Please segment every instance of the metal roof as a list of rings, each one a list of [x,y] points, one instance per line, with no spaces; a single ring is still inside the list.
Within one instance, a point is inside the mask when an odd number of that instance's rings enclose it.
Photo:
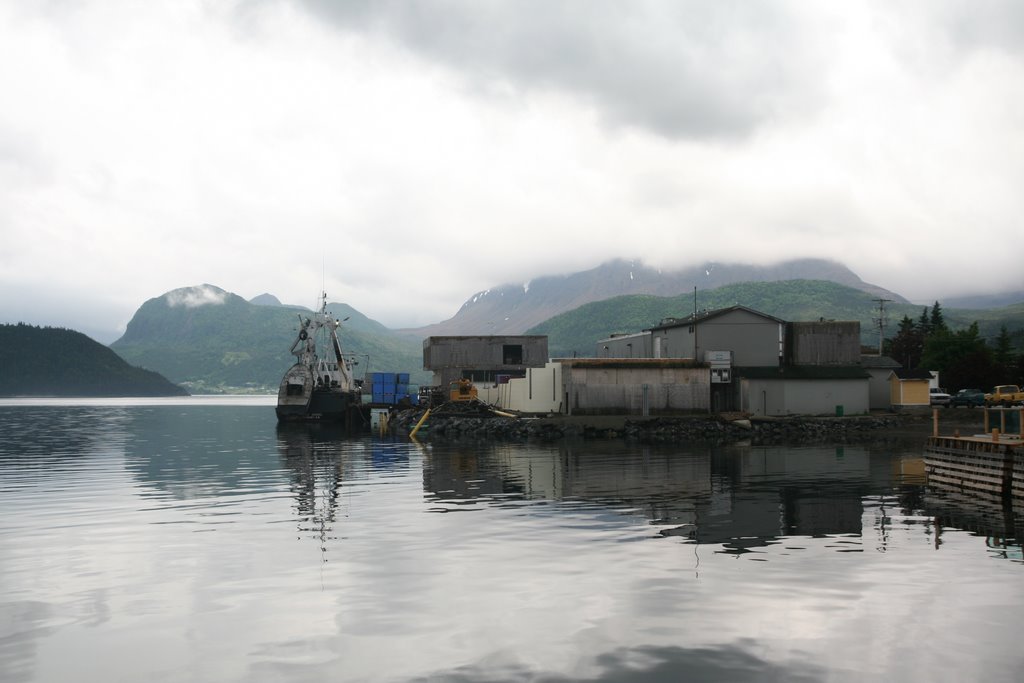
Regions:
[[[701,311],[683,318],[667,318],[662,320],[660,324],[652,327],[652,330],[672,328],[687,325],[698,324],[713,318],[721,316],[732,312],[741,311],[749,313],[756,316],[761,317],[776,323],[784,324],[786,321],[781,319],[747,307],[739,305],[726,308]]]

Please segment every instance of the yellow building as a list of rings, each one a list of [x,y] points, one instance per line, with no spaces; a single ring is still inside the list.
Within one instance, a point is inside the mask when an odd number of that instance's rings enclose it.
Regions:
[[[899,368],[893,370],[889,376],[891,404],[893,408],[930,406],[930,395],[929,388],[932,376],[928,370],[911,370]]]

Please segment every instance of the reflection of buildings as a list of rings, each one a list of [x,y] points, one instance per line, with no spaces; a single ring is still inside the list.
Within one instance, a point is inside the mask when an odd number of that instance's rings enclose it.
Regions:
[[[987,537],[988,547],[1019,559],[1024,523],[1008,505],[936,491],[932,486],[925,490],[921,459],[896,457],[892,445],[864,446],[753,447],[737,446],[718,448],[692,446],[682,449],[648,446],[631,449],[620,442],[589,441],[582,444],[563,444],[546,448],[499,445],[435,448],[424,466],[424,488],[440,501],[501,504],[510,500],[552,501],[603,507],[614,513],[643,516],[660,534],[723,547],[725,553],[743,553],[787,537],[850,536],[852,545],[863,545],[865,535],[884,548],[893,516],[916,518],[922,532],[940,543],[943,526],[971,531]]]
[[[862,531],[863,496],[870,488],[871,477],[870,458],[865,449],[845,447],[809,447],[796,449],[774,448],[730,448],[718,450],[712,456],[712,469],[720,483],[719,500],[704,513],[693,538],[702,543],[723,544],[729,551],[738,552],[763,545],[780,536],[819,536],[849,534],[860,535]]]
[[[892,475],[888,466],[873,466],[870,452],[864,447],[811,447],[792,449],[735,447],[720,449],[689,447],[686,451],[646,446],[631,453],[615,442],[590,442],[580,445],[563,445],[544,450],[496,446],[488,448],[435,449],[424,473],[424,487],[440,499],[485,499],[500,496],[507,501],[510,494],[521,499],[588,502],[642,514],[665,535],[686,537],[699,543],[720,544],[735,552],[762,545],[780,536],[861,535],[864,510],[861,499],[881,486],[889,487]]]

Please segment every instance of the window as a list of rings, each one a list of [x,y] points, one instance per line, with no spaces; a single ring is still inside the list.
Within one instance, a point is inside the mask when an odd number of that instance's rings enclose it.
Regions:
[[[504,365],[519,365],[523,364],[523,349],[522,345],[514,344],[507,344],[502,346],[503,350],[502,355]]]
[[[517,370],[513,371],[503,370],[500,373],[492,370],[469,370],[467,369],[462,371],[462,378],[470,380],[477,384],[493,384],[497,383],[500,376],[508,379],[515,378],[521,378],[526,376],[525,370]]]

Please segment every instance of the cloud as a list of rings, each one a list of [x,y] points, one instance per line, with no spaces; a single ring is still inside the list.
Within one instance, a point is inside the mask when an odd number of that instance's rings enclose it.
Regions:
[[[305,0],[305,5],[345,30],[376,33],[460,73],[478,90],[501,92],[503,85],[527,92],[537,90],[569,93],[598,110],[600,118],[611,125],[636,126],[666,137],[727,138],[749,135],[763,122],[821,104],[816,84],[822,63],[813,36],[786,3],[635,2],[627,4],[612,1],[487,3],[455,1],[437,3],[379,2],[336,3],[329,0]]]
[[[210,285],[202,285],[197,287],[180,288],[167,293],[164,297],[169,307],[177,307],[194,308],[209,305],[223,305],[227,296],[226,292]]]
[[[66,326],[91,306],[104,311],[89,323],[115,337],[142,302],[191,282],[208,282],[246,297],[269,291],[286,303],[313,304],[320,289],[394,328],[448,319],[474,291],[582,270],[624,255],[667,270],[709,261],[766,263],[806,256],[839,260],[865,279],[918,301],[1022,286],[1015,250],[996,247],[1017,234],[1024,169],[1024,135],[1018,121],[1024,102],[1019,12],[1013,4],[915,3],[562,2],[331,3],[314,0],[239,0],[235,3],[83,2],[0,5],[0,232],[0,316]]]

